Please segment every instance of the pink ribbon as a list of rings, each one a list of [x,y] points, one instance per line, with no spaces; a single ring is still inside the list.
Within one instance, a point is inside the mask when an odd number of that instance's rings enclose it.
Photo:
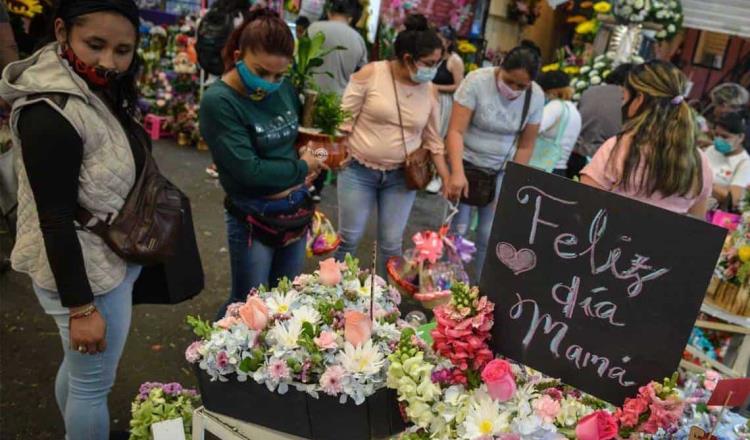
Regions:
[[[443,248],[443,244],[442,237],[437,233],[433,231],[424,231],[414,235],[412,239],[415,245],[416,260],[420,263],[426,261],[434,264],[442,256]]]

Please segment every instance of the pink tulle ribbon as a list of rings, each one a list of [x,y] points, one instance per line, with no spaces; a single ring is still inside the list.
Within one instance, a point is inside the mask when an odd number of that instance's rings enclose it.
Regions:
[[[433,231],[424,231],[414,235],[412,239],[415,245],[415,257],[418,262],[428,261],[434,264],[442,256],[443,248],[443,244],[442,237],[437,233]]]

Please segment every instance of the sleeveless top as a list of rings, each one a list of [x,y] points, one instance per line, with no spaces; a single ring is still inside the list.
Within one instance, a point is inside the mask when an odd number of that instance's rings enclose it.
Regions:
[[[453,74],[449,71],[447,65],[450,58],[445,59],[440,62],[437,73],[434,79],[433,78],[433,83],[437,85],[451,85],[455,84]]]

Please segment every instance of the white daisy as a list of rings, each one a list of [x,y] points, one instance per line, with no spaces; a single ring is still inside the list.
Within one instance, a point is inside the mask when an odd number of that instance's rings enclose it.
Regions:
[[[285,295],[279,292],[275,292],[271,297],[266,300],[266,304],[271,314],[271,315],[286,314],[290,312],[299,296],[296,290],[291,290]]]
[[[476,401],[472,403],[471,407],[464,423],[465,433],[463,438],[471,440],[482,437],[493,437],[509,429],[510,413],[501,413],[499,404],[484,392],[478,392],[476,396]]]
[[[294,318],[285,322],[279,322],[270,330],[269,335],[276,341],[276,345],[283,349],[290,350],[294,349],[298,347],[298,342],[302,329],[302,322],[298,319]]]
[[[320,319],[320,313],[314,308],[308,305],[305,305],[293,310],[292,314],[293,318],[297,319],[302,323],[309,322],[307,323],[316,324]]]
[[[344,351],[339,354],[338,360],[347,372],[354,374],[374,375],[378,373],[382,367],[385,361],[383,355],[374,345],[371,338],[366,343],[355,348],[351,343],[346,342],[344,346]]]

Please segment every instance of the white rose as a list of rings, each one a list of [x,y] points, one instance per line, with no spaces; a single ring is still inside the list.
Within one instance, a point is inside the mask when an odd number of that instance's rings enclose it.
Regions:
[[[645,4],[644,0],[635,0],[634,5],[635,8],[638,9],[643,9],[645,5],[644,2]]]
[[[588,85],[588,83],[584,81],[579,81],[577,84],[576,89],[581,90],[585,89]]]
[[[660,19],[664,18],[666,14],[665,11],[661,10],[659,10],[656,14],[656,18]]]
[[[614,60],[616,56],[616,52],[614,51],[609,51],[603,56],[606,58],[611,59],[609,60]]]
[[[657,38],[666,38],[667,34],[667,32],[663,30],[661,31],[659,31],[656,35]]]
[[[667,28],[667,30],[669,33],[673,33],[676,32],[676,28],[674,24],[669,24]]]
[[[623,16],[627,16],[633,13],[633,9],[629,6],[624,6],[621,12]]]
[[[573,100],[576,101],[580,100],[581,96],[581,94],[579,93],[575,93],[573,96]]]
[[[597,76],[596,76],[591,79],[591,84],[593,85],[597,85],[601,84],[602,80],[601,77]]]
[[[580,69],[580,74],[584,74],[588,73],[591,69],[589,66],[585,66]]]
[[[669,7],[673,9],[676,9],[677,7],[677,2],[673,1],[672,0],[669,4]]]
[[[630,21],[633,22],[641,21],[640,17],[637,15],[633,14],[630,18]]]
[[[607,66],[606,65],[604,62],[598,62],[594,64],[593,68],[597,70],[600,70]]]

